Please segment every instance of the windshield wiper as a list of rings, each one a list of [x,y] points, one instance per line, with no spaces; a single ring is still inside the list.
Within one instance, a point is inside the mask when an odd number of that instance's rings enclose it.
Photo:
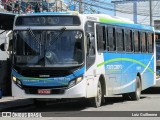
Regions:
[[[66,29],[66,27],[63,27],[60,31],[60,33],[55,37],[56,38],[52,40],[54,41],[51,41],[50,45],[54,45],[52,44],[57,41],[62,34],[63,34]]]
[[[36,41],[40,46],[41,44],[33,32],[30,28],[26,29],[28,30],[30,34]]]

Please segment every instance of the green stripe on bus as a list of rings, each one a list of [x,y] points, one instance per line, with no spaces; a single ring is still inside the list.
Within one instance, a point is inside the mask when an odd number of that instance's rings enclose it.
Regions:
[[[148,67],[146,65],[139,61],[133,59],[125,58],[114,58],[116,59],[111,59],[101,63],[96,66],[99,67],[106,64],[113,62],[122,61],[127,61],[131,62],[136,63],[144,67],[144,68]],[[154,71],[152,69],[148,68],[147,69],[152,73],[154,73]]]
[[[103,17],[101,17],[99,18],[99,22],[107,23],[105,22],[110,23],[120,23],[127,24],[127,22],[125,22],[118,20],[111,19],[107,19]]]

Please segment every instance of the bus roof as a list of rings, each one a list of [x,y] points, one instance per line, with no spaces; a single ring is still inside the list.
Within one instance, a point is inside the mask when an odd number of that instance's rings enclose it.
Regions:
[[[126,18],[119,17],[115,16],[112,16],[104,14],[90,14],[90,16],[92,16],[97,17],[99,22],[104,23],[110,24],[113,25],[118,25],[119,26],[132,28],[136,29],[147,30],[152,31],[155,29],[153,27],[149,26],[147,26],[139,24],[134,24],[134,22]]]

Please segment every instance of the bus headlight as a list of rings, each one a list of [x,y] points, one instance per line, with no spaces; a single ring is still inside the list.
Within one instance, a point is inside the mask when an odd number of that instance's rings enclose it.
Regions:
[[[82,81],[83,77],[79,77],[74,80],[70,81],[69,86],[68,84],[68,88],[70,88],[74,86],[80,82]]]
[[[12,79],[18,87],[22,88],[22,82],[20,80],[13,76]]]
[[[15,83],[17,80],[17,78],[13,76],[12,79]]]
[[[82,77],[78,77],[76,80],[76,84],[77,84],[82,81]]]

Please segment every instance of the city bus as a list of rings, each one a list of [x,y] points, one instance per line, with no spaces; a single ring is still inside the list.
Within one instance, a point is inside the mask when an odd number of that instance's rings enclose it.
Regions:
[[[47,12],[45,13],[36,13],[19,15],[15,17],[13,28],[12,64],[12,95],[16,97],[27,98],[33,98],[36,106],[40,106],[44,105],[44,101],[52,99],[69,99],[84,98],[90,101],[91,104],[95,107],[100,107],[103,103],[106,97],[117,95],[122,95],[125,99],[138,100],[140,99],[141,91],[155,84],[155,76],[156,72],[155,61],[155,55],[154,28],[152,27],[135,24],[130,20],[118,17],[114,17],[103,14],[79,14],[75,12]]]

